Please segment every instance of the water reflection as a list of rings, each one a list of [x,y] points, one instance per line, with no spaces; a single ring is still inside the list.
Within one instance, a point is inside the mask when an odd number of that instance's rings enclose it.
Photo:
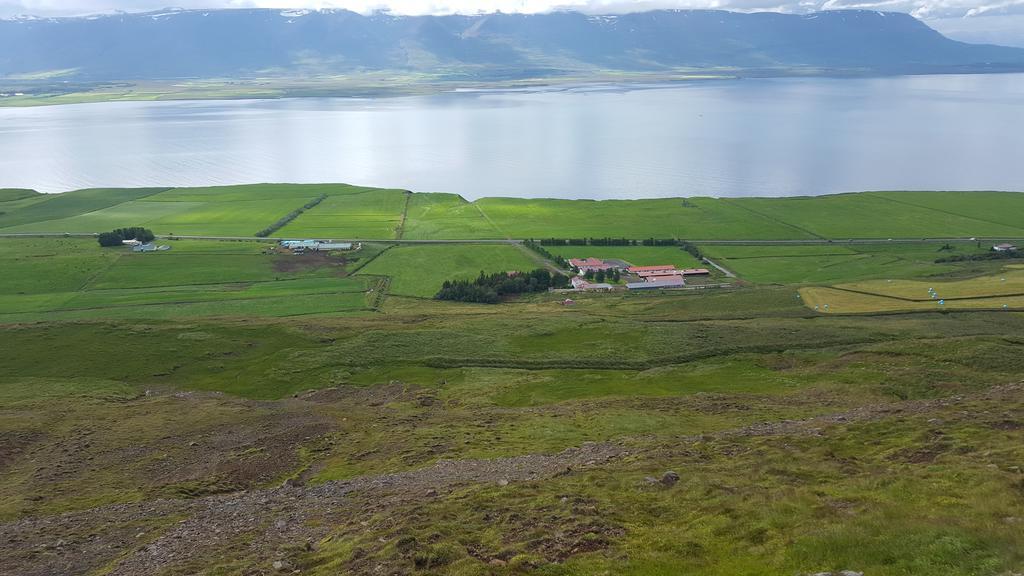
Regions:
[[[1024,145],[1024,75],[978,75],[863,79],[786,79],[713,82],[634,90],[619,87],[532,92],[471,92],[393,99],[311,99],[260,101],[111,103],[23,109],[0,109],[0,186],[27,187],[49,192],[96,186],[185,186],[262,182],[342,182],[459,193],[470,199],[485,196],[620,198],[686,195],[771,196],[876,189],[1024,189],[1024,164],[1018,160]]]

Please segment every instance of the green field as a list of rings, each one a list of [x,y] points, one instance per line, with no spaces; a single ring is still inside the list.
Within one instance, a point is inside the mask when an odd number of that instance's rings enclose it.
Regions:
[[[358,239],[394,239],[401,223],[408,195],[402,190],[381,190],[367,189],[356,193],[331,195],[319,205],[303,214],[279,232],[278,236],[293,237],[339,238]]]
[[[801,299],[809,307],[820,313],[837,314],[855,314],[897,312],[937,312],[975,310],[997,310],[1014,311],[1024,309],[1024,295],[995,296],[991,297],[982,296],[959,299],[939,300],[911,300],[901,299],[867,293],[852,292],[848,290],[819,286],[800,288]]]
[[[493,225],[484,215],[477,204],[465,201],[460,195],[434,193],[432,194],[414,194],[411,199],[404,230],[403,238],[412,240],[435,239],[493,239],[506,238],[505,234]]]
[[[367,235],[392,240],[636,236],[701,238],[700,251],[741,278],[670,292],[533,293],[488,305],[432,300],[443,281],[554,265],[523,244],[364,242],[355,251],[292,253],[271,240],[157,239],[171,250],[138,254],[125,247],[101,248],[94,237],[0,237],[0,574],[229,574],[555,576],[804,576],[848,570],[874,576],[1010,576],[1024,567],[1024,384],[1024,259],[934,262],[941,257],[983,255],[998,238],[1013,238],[1021,195],[878,193],[809,199],[666,200],[605,202],[487,199],[330,185],[266,186],[71,193],[54,197],[0,189],[0,232],[99,230],[140,224],[160,233],[248,236],[315,198],[326,197],[275,235],[337,239]],[[637,265],[701,266],[679,247],[548,246],[555,255],[622,259]],[[721,244],[724,239],[800,238],[827,234],[883,237],[877,243]],[[988,240],[888,242],[884,237],[992,234]]]
[[[32,190],[24,189],[10,189],[0,188],[0,203],[3,203],[39,197],[39,194]]]
[[[973,254],[985,252],[974,243],[955,243],[952,250],[943,250],[944,242],[914,244],[847,244],[839,243],[824,245],[723,245],[707,244],[700,246],[703,253],[746,280],[758,283],[786,284],[831,283],[876,278],[912,278],[955,273],[975,268],[984,269],[982,264],[936,264],[936,259],[956,254]]]
[[[559,255],[567,259],[580,258],[621,259],[635,266],[674,265],[678,268],[696,268],[705,266],[693,256],[677,247],[615,246],[544,246],[546,250],[555,255]]]
[[[281,316],[359,312],[368,309],[366,298],[367,285],[361,278],[345,277],[347,265],[338,260],[314,259],[272,254],[267,243],[170,240],[171,251],[144,254],[133,253],[127,248],[100,248],[94,240],[64,239],[0,239],[0,266],[9,273],[0,278],[0,323],[37,319],[122,318],[164,318],[210,316]],[[381,248],[368,245],[366,253],[351,256],[371,258]]]
[[[118,191],[103,205],[96,201],[97,191],[79,191],[57,195],[53,198],[66,198],[68,206],[51,206],[51,201],[26,208],[24,214],[11,214],[12,220],[19,223],[2,229],[6,232],[52,232],[93,233],[126,226],[139,225],[153,229],[156,234],[173,235],[252,236],[287,214],[322,195],[329,196],[320,206],[328,230],[317,229],[317,219],[295,228],[297,235],[301,236],[321,232],[344,232],[351,225],[373,237],[389,239],[388,224],[374,221],[390,218],[395,224],[400,218],[405,198],[400,191],[385,191],[341,185],[274,185],[261,185],[174,189],[147,194]],[[370,213],[383,209],[391,210],[387,216]],[[388,206],[382,206],[381,197],[392,199]],[[350,208],[360,207],[360,213],[350,214]],[[6,225],[0,216],[0,228]],[[24,223],[31,218],[33,223]]]
[[[39,198],[19,189],[0,194],[0,231],[94,233],[121,226],[144,225],[161,234],[229,236],[250,236],[323,194],[327,198],[274,234],[278,237],[310,237],[344,239],[437,239],[492,239],[622,237],[637,240],[654,237],[709,241],[735,239],[758,240],[796,239],[1024,237],[1024,227],[1011,216],[1024,205],[1024,195],[1017,193],[975,192],[879,192],[796,198],[679,198],[640,200],[581,200],[484,198],[471,203],[454,194],[408,194],[402,190],[369,188],[336,184],[265,184],[257,185],[198,188],[126,190],[83,190]]]
[[[503,245],[416,245],[391,248],[365,267],[360,270],[359,275],[391,277],[390,293],[405,296],[432,297],[441,287],[445,280],[474,278],[482,271],[486,273],[532,270],[541,266],[537,259],[521,247]]]
[[[53,229],[60,227],[53,222],[73,223],[73,218],[157,194],[164,189],[90,189],[46,196],[43,201],[30,203],[0,215],[0,229],[5,231],[64,232],[96,232],[102,230],[79,230]]]
[[[1013,216],[1024,209],[1024,194],[1005,192],[944,192],[940,194],[929,192],[908,192],[882,192],[872,194],[901,204],[924,207],[933,210],[966,217],[976,220],[1019,229],[1022,225],[1018,218]]]
[[[976,277],[965,280],[946,281],[898,280],[876,280],[836,285],[840,288],[897,298],[928,301],[933,299],[929,291],[933,289],[937,299],[949,299],[976,298],[998,296],[1017,296],[1024,295],[1024,269],[1019,265],[1012,265],[997,275]]]
[[[735,200],[746,208],[774,221],[784,222],[821,238],[932,238],[996,236],[1020,236],[1024,230],[1019,223],[1007,224],[998,223],[1004,218],[998,206],[1008,207],[1016,204],[1017,200],[993,202],[987,197],[963,212],[957,212],[964,207],[963,193],[929,192],[927,203],[915,204],[898,201],[902,193],[881,195],[875,193],[845,194],[817,197],[785,198],[750,198]],[[924,198],[920,195],[909,198]]]
[[[832,287],[810,287],[801,289],[800,293],[805,304],[820,312],[839,313],[859,313],[928,310],[959,310],[982,309],[997,310],[1001,309],[1016,310],[1024,308],[1024,268],[1020,265],[1010,265],[996,274],[985,276],[977,276],[962,280],[936,279],[926,280],[876,280],[839,284]]]
[[[476,202],[482,212],[506,235],[513,238],[539,238],[624,237],[632,239],[657,238],[723,239],[736,238],[766,239],[779,238],[811,238],[809,234],[750,212],[729,201],[704,198],[644,200],[609,200],[605,201],[496,198],[484,198]]]

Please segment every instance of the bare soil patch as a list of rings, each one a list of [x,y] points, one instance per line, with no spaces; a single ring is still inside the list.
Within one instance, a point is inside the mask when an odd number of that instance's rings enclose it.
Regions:
[[[326,252],[312,251],[302,254],[281,254],[274,258],[273,265],[275,271],[283,273],[295,273],[328,267],[334,269],[339,277],[347,275],[345,268],[348,262],[344,256],[336,256]]]

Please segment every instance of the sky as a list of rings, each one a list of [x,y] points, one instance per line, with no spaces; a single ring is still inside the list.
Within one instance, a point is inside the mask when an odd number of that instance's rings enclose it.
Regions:
[[[572,9],[592,13],[617,13],[664,8],[711,8],[744,11],[770,11],[802,13],[818,10],[852,8],[906,12],[918,17],[940,31],[956,39],[975,42],[992,42],[1024,46],[1024,0],[0,0],[0,18],[24,14],[40,16],[72,16],[115,11],[148,11],[173,6],[183,8],[249,8],[253,7],[299,9],[343,8],[365,13],[383,9],[402,14],[438,14],[491,12],[495,11],[535,13],[563,9]]]

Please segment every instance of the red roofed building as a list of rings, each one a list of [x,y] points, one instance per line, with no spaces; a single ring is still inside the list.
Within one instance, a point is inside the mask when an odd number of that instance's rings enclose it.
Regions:
[[[681,271],[684,276],[693,275],[710,275],[710,270],[703,268],[697,268],[695,269],[685,269]]]
[[[639,272],[636,274],[647,281],[655,281],[675,276],[682,276],[684,272],[674,269],[669,270],[663,270]]]
[[[596,258],[586,258],[584,259],[570,259],[569,261],[570,265],[578,269],[582,272],[592,271],[596,272],[602,270],[606,271],[614,267]]]

